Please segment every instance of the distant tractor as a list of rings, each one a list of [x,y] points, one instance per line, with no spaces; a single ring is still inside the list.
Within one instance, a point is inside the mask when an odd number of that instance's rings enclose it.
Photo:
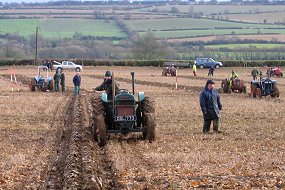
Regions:
[[[226,79],[222,81],[221,88],[223,93],[231,93],[233,92],[246,93],[246,86],[244,84],[243,80],[239,79],[240,78],[236,78],[232,80],[228,79]]]
[[[46,66],[39,66],[38,68],[38,72],[36,76],[32,78],[31,79],[29,86],[29,87],[31,91],[35,91],[36,89],[36,88],[41,90],[42,91],[53,91],[54,87],[54,81],[52,77],[49,77],[48,72],[48,67]],[[45,74],[43,76],[41,73],[41,72]]]
[[[265,78],[260,79],[260,81],[254,81],[256,80],[251,81],[251,97],[256,98],[262,98],[260,97],[265,96],[269,95],[273,98],[279,97],[279,89],[278,89],[276,80],[271,80],[269,76],[268,78],[263,79]]]
[[[169,67],[164,67],[162,72],[162,76],[167,76],[168,75],[172,76],[176,76],[176,72],[177,72],[175,67],[176,66],[172,65]]]
[[[270,71],[270,75],[273,76],[278,76],[283,77],[283,73],[282,73],[280,68],[272,68]]]
[[[116,133],[123,134],[127,134],[131,132],[141,132],[144,139],[148,139],[151,143],[155,138],[155,125],[154,114],[155,112],[154,103],[149,97],[145,97],[144,92],[138,92],[138,100],[135,99],[134,88],[134,74],[132,71],[132,87],[133,93],[131,93],[125,89],[120,89],[115,96],[114,91],[112,99],[108,99],[107,93],[103,93],[100,95],[96,92],[93,96],[92,101],[93,111],[92,134],[94,138],[100,146],[104,146],[107,141],[107,135]],[[114,84],[112,89],[115,89]],[[113,84],[115,82],[113,77]]]

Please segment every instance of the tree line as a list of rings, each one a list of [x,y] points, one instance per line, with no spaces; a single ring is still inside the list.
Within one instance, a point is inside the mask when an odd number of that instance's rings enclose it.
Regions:
[[[166,40],[157,39],[151,31],[147,31],[144,36],[139,36],[132,34],[129,39],[104,37],[96,38],[92,36],[86,36],[77,32],[73,36],[72,38],[54,39],[46,39],[38,35],[38,52],[37,57],[44,59],[54,58],[59,59],[101,59],[120,60],[124,59],[147,60],[172,59],[179,60],[193,60],[198,57],[209,57],[216,58],[220,60],[285,60],[285,47],[265,48],[259,48],[252,45],[247,47],[233,48],[222,47],[217,49],[207,47],[207,45],[224,44],[262,43],[263,44],[270,43],[266,41],[260,40],[242,40],[238,38],[231,38],[221,37],[215,40],[208,42],[193,42],[171,43]],[[24,38],[16,34],[4,34],[0,36],[0,59],[27,59],[35,57],[36,41],[36,36],[33,35],[28,38]],[[282,43],[273,39],[272,38],[271,43],[278,43]],[[119,43],[113,43],[117,41]]]

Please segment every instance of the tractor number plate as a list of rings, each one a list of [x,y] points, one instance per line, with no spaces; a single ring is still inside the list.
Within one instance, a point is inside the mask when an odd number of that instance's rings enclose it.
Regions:
[[[136,116],[134,115],[130,116],[115,116],[115,121],[135,121],[136,120]]]

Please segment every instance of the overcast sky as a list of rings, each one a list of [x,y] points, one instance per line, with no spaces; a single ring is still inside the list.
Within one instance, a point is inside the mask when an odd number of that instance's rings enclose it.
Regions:
[[[19,3],[23,2],[27,3],[36,2],[47,2],[50,0],[1,0],[2,3],[9,3],[14,2]]]

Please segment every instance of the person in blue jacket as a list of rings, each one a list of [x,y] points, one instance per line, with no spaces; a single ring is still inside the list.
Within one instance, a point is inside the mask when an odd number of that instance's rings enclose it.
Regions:
[[[79,95],[81,81],[81,77],[79,72],[78,71],[74,77],[73,76],[74,90],[74,94],[75,96]]]
[[[204,133],[208,133],[210,131],[210,127],[212,120],[213,122],[213,130],[216,132],[220,133],[221,131],[219,130],[220,126],[220,110],[222,110],[222,106],[218,92],[214,89],[214,84],[215,84],[213,80],[208,80],[206,83],[205,88],[201,91],[200,96],[200,104],[203,115],[204,120],[203,131]]]

